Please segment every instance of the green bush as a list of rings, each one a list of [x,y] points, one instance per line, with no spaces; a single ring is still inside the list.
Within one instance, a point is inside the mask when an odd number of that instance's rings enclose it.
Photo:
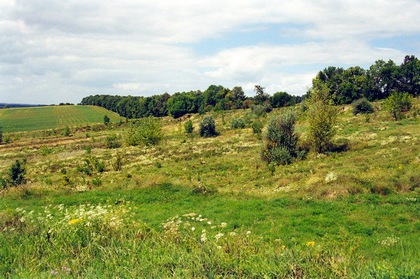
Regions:
[[[118,136],[115,134],[113,134],[106,137],[105,144],[106,148],[111,149],[113,149],[121,147],[121,143]]]
[[[201,137],[214,137],[218,135],[218,134],[216,131],[216,125],[214,120],[213,117],[209,116],[206,116],[200,123],[199,132]]]
[[[262,134],[262,130],[264,125],[263,124],[260,120],[256,120],[252,123],[251,127],[253,131],[253,133],[257,135],[261,135]]]
[[[233,118],[231,122],[231,128],[234,129],[241,129],[245,128],[246,125],[244,119],[240,118]]]
[[[366,114],[373,113],[374,111],[374,109],[371,103],[365,98],[363,98],[356,100],[353,104],[353,114],[356,115],[360,113],[362,114]]]
[[[399,120],[403,118],[403,113],[408,111],[411,109],[412,105],[412,101],[411,97],[408,93],[404,92],[395,92],[389,96],[385,101],[385,107],[395,120]]]
[[[185,133],[190,134],[193,132],[194,128],[193,124],[191,120],[189,120],[185,122],[184,127]]]
[[[0,125],[0,144],[4,143],[3,142],[3,135],[2,128]]]
[[[161,126],[159,119],[151,117],[146,117],[148,118],[143,118],[139,120],[136,124],[132,124],[128,133],[126,140],[127,144],[135,146],[142,144],[147,146],[159,144],[163,138],[163,134]]]
[[[297,146],[298,138],[294,131],[295,121],[296,123],[295,115],[291,111],[287,111],[287,112],[281,115],[273,117],[269,122],[267,127],[267,131],[265,136],[266,142],[265,148],[263,150],[262,155],[262,159],[268,163],[274,163],[278,165],[283,165],[290,164],[293,158],[297,156]]]
[[[332,140],[336,132],[335,127],[334,129],[337,119],[338,109],[332,105],[332,101],[330,97],[329,89],[323,84],[318,84],[310,93],[310,97],[308,101],[308,115],[309,119],[308,138],[311,143],[312,147],[316,152],[321,153],[329,151],[332,146]]]
[[[25,181],[26,167],[25,169],[26,161],[26,160],[21,161],[16,159],[15,163],[13,163],[9,169],[8,174],[8,183],[13,186],[16,186],[24,183]]]

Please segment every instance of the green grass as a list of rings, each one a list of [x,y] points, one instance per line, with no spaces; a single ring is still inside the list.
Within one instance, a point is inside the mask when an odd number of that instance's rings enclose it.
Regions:
[[[0,125],[4,132],[14,132],[31,131],[49,129],[62,128],[66,126],[78,126],[99,123],[104,123],[104,115],[108,115],[112,122],[118,122],[121,118],[115,113],[107,110],[103,108],[91,106],[49,106],[45,107],[21,108],[0,109]]]
[[[192,135],[185,135],[182,122],[169,118],[162,119],[164,138],[160,145],[132,147],[123,143],[129,128],[123,124],[97,129],[74,128],[70,137],[33,132],[10,134],[11,143],[0,146],[0,177],[6,179],[9,166],[17,159],[27,158],[27,184],[0,191],[0,277],[11,278],[110,278],[364,278],[419,278],[420,185],[419,166],[420,142],[420,118],[408,115],[406,119],[396,122],[384,111],[376,111],[367,123],[365,117],[352,115],[349,110],[339,114],[336,138],[349,143],[348,151],[323,154],[310,153],[306,159],[284,166],[278,166],[272,174],[260,157],[263,142],[255,136],[250,128],[231,130],[230,119],[244,116],[244,110],[213,114],[220,135],[214,138],[199,138],[196,130]],[[304,139],[307,125],[306,115],[300,114],[296,129]],[[110,135],[124,144],[119,148],[108,150],[106,139]],[[114,171],[113,164],[118,156],[122,158],[122,170]],[[196,128],[204,116],[194,115],[190,118]],[[283,110],[274,110],[263,122]],[[92,167],[89,172],[85,170],[89,163]],[[104,165],[104,170],[94,165]]]

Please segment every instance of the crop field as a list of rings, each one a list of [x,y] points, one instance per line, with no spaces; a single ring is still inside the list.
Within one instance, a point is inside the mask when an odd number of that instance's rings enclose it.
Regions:
[[[347,149],[321,154],[310,152],[305,159],[297,159],[290,164],[270,169],[260,156],[265,139],[253,134],[252,128],[232,129],[233,119],[250,117],[250,109],[206,114],[214,117],[219,136],[210,138],[201,138],[198,133],[199,124],[206,115],[190,115],[195,131],[186,135],[184,128],[185,119],[162,118],[163,142],[152,146],[129,146],[126,141],[131,130],[131,123],[115,122],[108,126],[83,127],[84,123],[72,126],[70,135],[50,134],[43,130],[23,133],[6,132],[3,136],[12,140],[0,146],[0,181],[5,185],[11,165],[18,160],[25,163],[25,184],[0,188],[0,277],[11,278],[420,278],[420,116],[410,111],[403,120],[394,121],[379,102],[375,104],[376,111],[369,116],[353,115],[349,106],[342,108],[338,117],[336,141],[346,143]],[[305,139],[308,122],[305,112],[297,106],[292,108],[298,116],[296,131]],[[287,110],[283,107],[257,119],[264,123]]]
[[[121,117],[117,114],[100,107],[88,106],[72,106],[50,106],[42,107],[22,108],[0,109],[0,125],[4,132],[14,132],[31,131],[49,129],[62,128],[66,126],[78,126],[105,122],[104,121],[104,116],[106,115],[110,118],[111,122],[115,122],[120,121]]]

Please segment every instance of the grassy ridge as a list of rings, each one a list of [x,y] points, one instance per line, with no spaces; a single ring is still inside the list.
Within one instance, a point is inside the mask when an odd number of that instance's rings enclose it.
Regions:
[[[103,123],[104,115],[108,115],[112,122],[118,121],[122,118],[115,113],[100,107],[88,106],[49,106],[45,107],[0,109],[0,125],[4,132],[14,132],[31,131],[48,129],[61,128],[67,126],[74,126],[91,124],[96,123]]]

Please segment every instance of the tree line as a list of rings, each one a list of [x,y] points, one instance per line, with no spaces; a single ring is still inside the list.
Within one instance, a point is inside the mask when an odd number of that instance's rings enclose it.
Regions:
[[[304,96],[293,96],[285,92],[277,92],[272,95],[265,92],[265,88],[259,85],[255,85],[255,96],[251,97],[246,96],[242,88],[237,86],[231,89],[218,85],[211,85],[204,92],[200,91],[178,92],[171,95],[166,93],[149,97],[135,96],[93,95],[83,98],[80,104],[100,106],[115,112],[124,117],[131,118],[139,118],[151,116],[161,117],[170,115],[177,118],[189,113],[204,113],[210,111],[216,111],[236,109],[244,109],[256,106],[263,106],[267,109],[289,106],[300,102],[304,99],[309,97],[311,90],[324,85],[329,93],[329,97],[335,105],[348,104],[362,98],[372,101],[388,98],[394,92],[406,92],[413,96],[420,96],[420,60],[413,55],[406,55],[402,64],[398,65],[391,60],[387,62],[378,60],[366,70],[357,65],[346,69],[340,67],[330,66],[319,72],[313,80],[313,87]]]

